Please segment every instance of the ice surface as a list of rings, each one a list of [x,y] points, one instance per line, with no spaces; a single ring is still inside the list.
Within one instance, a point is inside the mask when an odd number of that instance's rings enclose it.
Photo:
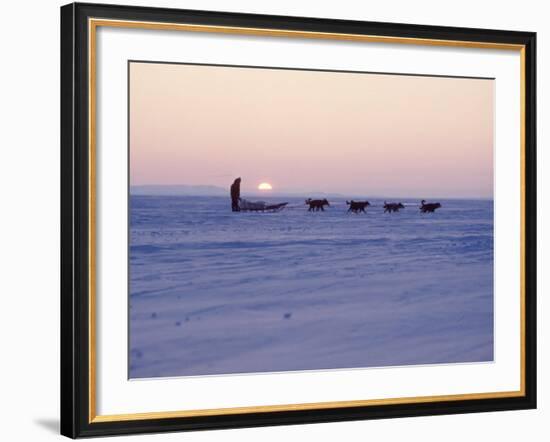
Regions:
[[[439,200],[444,206],[433,214],[419,214],[418,201],[402,200],[406,207],[396,214],[383,213],[383,200],[372,200],[366,214],[349,214],[344,200],[333,200],[325,212],[308,212],[303,198],[264,199],[270,203],[289,201],[289,207],[278,213],[232,213],[228,197],[131,196],[131,207],[129,320],[130,324],[129,374],[131,378],[384,366],[483,361],[493,360],[493,202],[481,200]]]

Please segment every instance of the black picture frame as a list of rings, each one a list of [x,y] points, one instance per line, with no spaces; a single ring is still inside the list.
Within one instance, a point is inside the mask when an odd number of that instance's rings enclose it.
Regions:
[[[536,33],[525,32],[339,20],[141,7],[74,3],[61,7],[61,293],[61,434],[72,438],[124,434],[229,428],[433,415],[536,408]],[[524,269],[524,394],[520,396],[362,406],[280,411],[189,417],[174,417],[95,422],[90,417],[90,340],[89,267],[90,247],[88,233],[90,224],[89,201],[90,196],[89,179],[90,156],[87,148],[89,137],[89,35],[88,18],[96,18],[167,23],[179,23],[261,29],[272,29],[321,33],[347,34],[521,45],[524,51]]]

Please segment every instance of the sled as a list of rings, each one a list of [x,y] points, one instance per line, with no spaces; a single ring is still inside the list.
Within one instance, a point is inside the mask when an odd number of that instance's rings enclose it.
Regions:
[[[253,202],[242,199],[241,198],[239,206],[241,211],[248,212],[246,211],[255,212],[276,212],[284,209],[288,202],[281,203],[275,204],[268,204],[262,201]]]

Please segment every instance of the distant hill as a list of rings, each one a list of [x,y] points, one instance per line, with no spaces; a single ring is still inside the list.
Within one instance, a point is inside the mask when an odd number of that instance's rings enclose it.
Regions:
[[[344,196],[338,193],[331,193],[316,191],[297,191],[291,190],[269,191],[257,191],[254,190],[250,191],[241,191],[241,194],[245,196],[256,197],[274,197],[281,198],[279,197],[302,198],[343,198]]]
[[[130,194],[135,195],[157,195],[180,196],[227,196],[229,193],[229,189],[225,189],[221,187],[209,185],[139,185],[139,186],[130,186]]]
[[[421,197],[402,197],[375,195],[364,193],[350,192],[345,194],[319,191],[299,191],[291,189],[282,189],[278,191],[262,191],[246,189],[241,189],[241,197],[248,199],[277,198],[308,198],[361,199],[373,199],[393,201],[420,201]],[[229,185],[227,188],[211,185],[139,185],[130,187],[130,195],[137,195],[164,196],[220,196],[229,198]],[[447,197],[441,199],[484,199],[486,198],[451,198]],[[422,196],[425,200],[436,199],[439,197],[427,196]]]

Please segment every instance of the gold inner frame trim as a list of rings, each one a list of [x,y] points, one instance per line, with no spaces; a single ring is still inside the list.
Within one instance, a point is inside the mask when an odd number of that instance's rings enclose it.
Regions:
[[[293,404],[228,408],[179,411],[137,413],[112,415],[97,416],[90,422],[104,422],[138,420],[167,418],[209,416],[243,414],[257,412],[269,412],[301,410],[317,410],[329,408],[355,407],[381,405],[398,404],[410,404],[443,401],[454,401],[468,399],[475,395],[447,395],[380,399],[327,402]],[[519,390],[514,392],[506,392],[484,393],[476,394],[476,399],[487,399],[515,397],[523,396]]]
[[[385,36],[286,30],[173,23],[147,22],[89,18],[88,22],[89,50],[88,62],[89,66],[88,92],[89,96],[89,218],[89,351],[89,423],[125,421],[187,417],[230,415],[251,413],[325,409],[450,401],[508,398],[525,396],[525,273],[525,103],[526,97],[525,84],[525,45],[514,44]],[[520,55],[520,181],[520,212],[520,342],[520,389],[516,391],[492,392],[360,400],[222,408],[102,415],[96,414],[96,271],[96,33],[99,26],[108,27],[195,32],[316,39],[429,46],[493,49],[518,51]]]

